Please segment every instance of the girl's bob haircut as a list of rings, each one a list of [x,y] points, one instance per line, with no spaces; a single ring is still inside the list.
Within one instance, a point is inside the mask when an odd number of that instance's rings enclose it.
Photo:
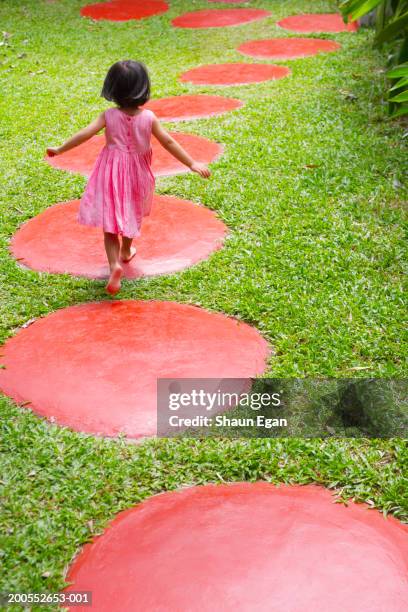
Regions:
[[[126,60],[117,62],[111,66],[105,78],[101,94],[106,100],[115,102],[119,107],[126,108],[138,107],[143,105],[150,99],[150,79],[146,68],[142,63],[132,60]]]

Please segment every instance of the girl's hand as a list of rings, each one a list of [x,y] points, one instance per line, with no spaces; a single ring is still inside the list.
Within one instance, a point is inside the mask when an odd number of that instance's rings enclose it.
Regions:
[[[46,149],[47,154],[49,157],[53,157],[59,154],[60,152],[60,148],[58,147],[51,147]]]
[[[211,174],[210,170],[208,168],[205,164],[198,162],[193,162],[193,163],[190,167],[190,169],[198,174],[203,178],[209,178]]]

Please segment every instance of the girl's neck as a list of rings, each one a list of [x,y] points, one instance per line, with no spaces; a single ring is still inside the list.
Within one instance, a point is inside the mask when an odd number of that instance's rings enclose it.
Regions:
[[[117,107],[120,111],[128,115],[133,116],[139,114],[142,112],[142,108],[141,110],[140,107],[133,108],[125,107]]]

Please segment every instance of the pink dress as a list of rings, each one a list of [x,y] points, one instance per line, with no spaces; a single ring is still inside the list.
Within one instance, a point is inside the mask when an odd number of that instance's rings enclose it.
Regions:
[[[105,113],[105,132],[106,144],[99,155],[81,200],[78,219],[81,224],[96,227],[102,227],[105,232],[122,235],[131,238],[139,235],[143,217],[150,214],[155,182],[151,167],[152,156],[151,137],[153,114],[150,110],[143,110],[132,117],[117,108],[110,108]]]

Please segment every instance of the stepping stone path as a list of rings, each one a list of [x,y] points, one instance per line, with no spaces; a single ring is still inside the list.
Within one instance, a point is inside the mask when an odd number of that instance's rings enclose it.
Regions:
[[[243,54],[256,58],[264,59],[285,60],[312,56],[324,52],[331,52],[338,49],[342,46],[334,41],[320,39],[296,38],[277,38],[275,39],[257,40],[246,42],[238,47],[238,51]]]
[[[73,562],[67,575],[68,591],[92,591],[92,607],[100,612],[160,610],[232,610],[276,609],[312,611],[329,606],[330,611],[382,609],[388,612],[405,612],[408,593],[405,577],[408,568],[407,527],[360,504],[337,505],[328,491],[316,486],[274,486],[268,483],[241,483],[219,486],[209,485],[158,495],[118,515],[101,536],[85,546]],[[156,435],[157,378],[251,378],[264,373],[270,349],[257,330],[232,318],[189,305],[172,302],[126,300],[84,304],[61,309],[23,328],[3,345],[0,374],[0,389],[19,403],[52,422],[94,435],[115,436],[122,434],[134,439]],[[174,272],[203,259],[221,244],[227,230],[211,211],[187,201],[156,195],[152,215],[144,221],[136,258],[125,266],[127,278]],[[11,250],[20,263],[41,271],[64,272],[100,279],[108,273],[99,230],[77,225],[78,200],[54,205],[20,228],[12,240]],[[228,85],[260,82],[289,75],[288,67],[238,63],[198,67],[183,74],[179,80],[197,84]],[[172,121],[210,116],[239,108],[241,101],[228,98],[188,95],[152,101],[147,105],[161,117]],[[340,46],[332,41],[304,39],[273,39],[246,42],[237,49],[242,53],[265,59],[287,59],[336,50]],[[168,11],[168,4],[159,0],[115,0],[82,8],[82,16],[119,21],[148,17]],[[211,10],[184,14],[171,22],[177,27],[200,28],[238,25],[270,16],[269,11],[250,9]],[[98,135],[71,152],[47,160],[53,167],[89,174],[105,139]],[[279,26],[302,32],[335,32],[356,30],[356,24],[344,25],[339,15],[300,15],[281,20]],[[197,159],[209,163],[223,151],[219,145],[201,137],[177,133],[172,135]],[[153,142],[155,176],[188,171]]]
[[[157,378],[249,378],[259,375],[265,370],[268,353],[267,343],[255,329],[226,315],[211,313],[199,307],[171,302],[126,300],[84,304],[61,309],[29,325],[7,341],[3,347],[2,363],[6,369],[0,369],[0,389],[15,400],[51,421],[78,431],[97,435],[116,436],[124,432],[130,439],[156,435]]]
[[[277,22],[277,25],[285,29],[297,32],[307,33],[322,32],[335,33],[347,31],[356,31],[358,27],[356,22],[345,24],[341,15],[336,13],[331,14],[310,14],[296,15],[285,18]]]
[[[105,137],[102,135],[97,135],[75,148],[55,157],[46,157],[46,161],[53,167],[64,170],[89,176],[92,171],[93,167],[98,155],[105,143]],[[192,157],[201,162],[206,163],[212,162],[220,156],[223,150],[222,146],[214,142],[200,136],[182,133],[172,132],[172,136],[189,152]],[[189,169],[176,159],[169,153],[153,138],[152,142],[153,154],[153,158],[152,169],[155,176],[165,176],[190,172]]]
[[[230,63],[228,64],[214,64],[196,67],[182,74],[179,79],[182,82],[190,82],[197,85],[209,85],[226,86],[241,85],[264,82],[270,80],[275,80],[283,78],[290,74],[290,70],[288,67],[263,64]]]
[[[152,100],[144,107],[151,110],[161,119],[167,121],[175,121],[188,120],[213,116],[220,115],[239,108],[243,106],[243,102],[237,99],[218,96],[204,95],[182,95],[171,97]]]
[[[268,354],[267,344],[256,330],[227,317],[176,303],[119,301],[84,305],[66,308],[33,323],[8,341],[4,348],[5,369],[0,371],[0,387],[17,401],[28,402],[35,412],[80,431],[111,436],[123,432],[133,438],[155,434],[156,380],[161,377],[215,376],[250,377],[263,372]],[[142,236],[137,240],[138,254],[125,268],[127,278],[174,272],[202,260],[221,245],[226,233],[225,225],[211,212],[190,202],[156,195],[152,215],[145,220]],[[18,261],[36,270],[102,278],[108,273],[98,229],[83,227],[76,223],[78,200],[55,205],[21,227],[13,238],[11,250]],[[180,81],[198,84],[235,85],[282,78],[291,73],[287,67],[267,64],[231,63],[197,67],[181,75]],[[240,100],[206,95],[184,95],[149,102],[148,107],[155,111],[160,118],[171,121],[210,116],[239,108],[242,104]],[[179,27],[219,27],[242,24],[271,16],[268,10],[238,8],[195,11],[175,18],[172,23]],[[83,7],[80,14],[97,19],[127,20],[146,17],[166,11],[169,6],[160,0],[115,0]],[[335,49],[339,46],[332,41],[303,39],[252,41],[241,45],[239,51],[262,57],[291,57]],[[53,167],[89,175],[105,140],[100,134],[73,150],[47,160]],[[221,146],[204,138],[189,134],[173,133],[174,138],[198,160],[209,164],[222,153]],[[153,170],[156,176],[189,171],[153,140]],[[318,25],[333,26],[333,20],[339,25],[339,15],[316,15]],[[310,27],[310,15],[281,20],[280,25],[295,19]],[[119,331],[127,328],[125,341]]]
[[[124,21],[138,20],[167,12],[169,8],[167,3],[161,0],[113,0],[111,1],[88,5],[83,7],[80,12],[82,16],[91,18],[95,20]]]
[[[173,197],[155,195],[151,215],[144,219],[142,234],[134,243],[138,250],[137,254],[128,264],[124,264],[125,278],[131,278],[177,272],[207,258],[212,252],[220,247],[227,232],[227,228],[212,211],[186,200],[181,200]],[[35,270],[53,273],[65,273],[92,278],[106,278],[109,274],[100,228],[91,228],[77,224],[79,200],[70,202],[56,204],[23,225],[14,236],[11,245],[11,250],[14,256],[21,264]]]
[[[408,565],[407,539],[408,529],[393,518],[387,518],[365,505],[350,502],[348,506],[337,504],[329,491],[317,486],[279,486],[258,482],[199,486],[161,494],[117,515],[100,537],[84,547],[69,569],[67,579],[72,584],[65,591],[92,591],[94,608],[100,612],[144,612],[149,610],[212,611],[297,610],[312,612],[321,608],[332,612],[382,610],[389,612],[405,612],[408,595],[406,576]]]
[[[256,330],[227,317],[176,303],[119,301],[84,305],[66,308],[35,322],[7,342],[4,348],[5,369],[0,371],[0,387],[17,401],[28,402],[35,412],[80,431],[111,436],[123,432],[132,437],[154,435],[156,426],[156,379],[162,377],[214,376],[251,377],[263,372],[268,354],[267,344]],[[138,254],[124,269],[127,278],[175,272],[202,260],[221,245],[227,228],[212,212],[191,202],[156,195],[152,215],[145,220],[142,235],[137,241]],[[22,264],[37,270],[102,278],[108,274],[99,229],[83,227],[76,223],[78,200],[55,205],[21,227],[14,237],[11,246],[12,253]],[[287,67],[267,64],[231,63],[197,67],[181,75],[180,80],[197,84],[238,85],[282,78],[291,73]],[[149,102],[148,107],[164,120],[173,121],[211,116],[239,108],[242,104],[241,100],[205,95],[182,95]],[[339,48],[333,41],[302,39],[276,39],[244,43],[238,50],[255,56],[286,58]],[[80,14],[99,19],[127,20],[143,18],[166,11],[169,6],[160,0],[115,0],[83,7]],[[242,24],[271,16],[269,11],[239,8],[206,10],[182,15],[173,20],[173,25],[181,27],[218,27]],[[96,136],[75,149],[47,160],[53,167],[89,175],[104,142],[104,136]],[[174,138],[196,159],[209,164],[222,153],[221,146],[204,138],[189,134],[173,133]],[[156,176],[189,171],[153,140],[153,170]],[[339,25],[339,15],[316,15],[318,25]],[[294,17],[304,26],[312,24],[311,16]],[[119,331],[127,328],[126,342]]]
[[[218,9],[202,10],[184,14],[172,20],[172,25],[181,28],[214,28],[240,25],[269,17],[271,15],[270,11],[259,9],[233,8],[235,9]]]

